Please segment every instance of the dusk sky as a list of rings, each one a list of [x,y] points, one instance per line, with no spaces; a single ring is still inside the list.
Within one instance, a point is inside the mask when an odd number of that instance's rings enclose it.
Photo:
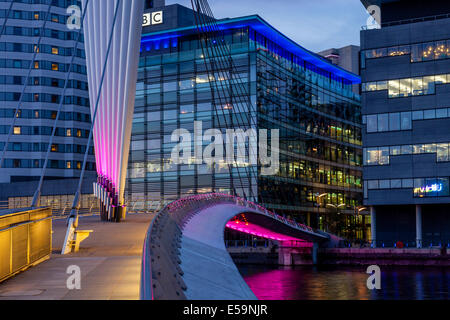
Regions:
[[[216,18],[223,18],[257,14],[287,36],[309,50],[316,52],[333,47],[337,48],[352,44],[359,45],[361,27],[365,25],[369,16],[359,0],[208,0]],[[166,0],[166,4],[178,3],[186,6],[191,7],[191,0]]]

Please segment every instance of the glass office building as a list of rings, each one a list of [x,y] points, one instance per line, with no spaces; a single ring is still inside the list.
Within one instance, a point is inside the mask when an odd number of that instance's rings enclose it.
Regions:
[[[258,16],[221,20],[217,22],[223,31],[223,41],[228,46],[229,60],[233,62],[234,68],[225,67],[213,75],[207,69],[191,10],[178,5],[150,9],[163,15],[165,22],[144,28],[142,42],[128,178],[128,195],[131,200],[146,209],[155,209],[163,203],[188,195],[211,192],[236,193],[253,199],[278,212],[308,223],[332,230],[339,229],[342,233],[363,236],[362,217],[355,214],[362,203],[362,149],[360,99],[352,91],[352,85],[359,82],[359,77],[335,66],[326,60],[308,51],[285,37]],[[247,164],[231,168],[221,162],[213,165],[195,163],[176,165],[171,156],[176,143],[171,138],[174,130],[181,128],[194,133],[194,121],[201,121],[203,131],[213,128],[223,131],[231,127],[280,130],[280,168],[275,176],[261,175],[261,168]],[[227,103],[218,105],[212,82],[228,89]],[[241,104],[243,100],[251,103],[251,109]]]
[[[450,239],[450,216],[448,212],[450,200],[449,186],[450,168],[449,148],[450,138],[450,44],[450,6],[448,2],[430,0],[424,5],[423,1],[403,1],[399,0],[383,1],[364,1],[364,5],[376,4],[381,7],[381,29],[361,31],[361,61],[364,161],[364,203],[372,210],[372,239],[377,246],[394,246],[400,241],[402,246],[437,246],[447,244]]]
[[[26,88],[15,124],[12,137],[8,146],[4,166],[0,171],[0,183],[35,181],[40,177],[64,85],[78,31],[69,29],[66,24],[69,17],[66,9],[72,5],[81,5],[80,1],[70,0],[22,0],[13,2],[3,33],[0,38],[0,148],[2,152],[25,84]],[[90,114],[84,50],[82,40],[77,50],[57,129],[47,172],[47,179],[75,178],[80,175],[90,127]],[[4,24],[12,0],[0,0],[0,27]],[[95,164],[92,148],[87,169],[93,173]],[[26,80],[31,63],[31,73],[27,84]],[[37,50],[36,60],[32,64],[33,56]],[[47,21],[43,30],[42,28],[45,17]],[[43,41],[37,46],[40,35]],[[49,3],[51,7],[48,15]]]

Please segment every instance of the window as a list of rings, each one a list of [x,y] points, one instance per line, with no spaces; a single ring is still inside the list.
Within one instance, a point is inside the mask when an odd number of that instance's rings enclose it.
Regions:
[[[21,135],[22,132],[21,127],[14,127],[13,131],[14,129],[14,135]]]
[[[429,119],[435,119],[436,117],[436,113],[434,109],[430,110],[425,110],[424,113],[424,119],[428,120]]]
[[[445,162],[449,161],[449,145],[446,143],[441,143],[443,144],[438,144],[436,145],[437,157],[437,161],[440,162]]]
[[[381,114],[379,115],[378,116],[378,132],[382,132],[389,131],[389,119],[388,114]]]
[[[420,78],[414,78],[411,80],[412,94],[412,95],[416,96],[417,95],[422,95],[424,94],[423,85],[423,81],[422,77],[418,77]]]
[[[392,156],[396,156],[401,155],[401,147],[399,146],[394,146],[390,147],[390,155]]]
[[[367,132],[369,133],[378,132],[378,119],[377,115],[370,115],[368,116],[367,117]]]
[[[394,179],[390,181],[390,187],[393,189],[398,189],[402,188],[402,180],[400,179]]]
[[[400,84],[399,80],[389,80],[388,82],[389,98],[396,98],[400,96]]]
[[[412,114],[412,120],[423,120],[424,118],[424,112],[422,111],[414,111]]]
[[[402,179],[402,188],[413,188],[413,179]]]
[[[437,109],[436,112],[436,118],[447,118],[448,114],[447,113],[447,109]]]
[[[54,63],[52,63],[51,69],[54,71],[58,71],[59,69],[59,68],[58,64]]]
[[[131,150],[134,151],[141,151],[145,149],[145,141],[143,140],[141,141],[133,141],[131,144]]]
[[[56,47],[52,47],[52,54],[57,55],[59,54],[59,49]]]
[[[390,180],[380,180],[379,183],[379,189],[390,189],[391,187]]]
[[[412,128],[412,121],[411,112],[402,112],[401,115],[401,130],[411,130]]]
[[[401,155],[411,155],[413,151],[413,149],[411,145],[404,145],[402,146],[401,147]]]
[[[379,165],[389,165],[390,161],[389,154],[389,147],[382,147],[380,148],[379,149]]]
[[[389,130],[392,131],[398,131],[401,129],[400,120],[400,113],[393,113],[389,114]]]
[[[379,187],[378,180],[370,180],[372,181],[368,181],[368,188],[369,190],[378,189]]]
[[[400,97],[407,97],[412,95],[412,88],[411,79],[400,79],[399,82],[400,89],[399,94]]]
[[[379,161],[379,155],[378,148],[367,148],[365,153],[366,161],[365,160],[366,165],[378,165]]]
[[[423,82],[424,94],[434,94],[435,92],[435,86],[434,82],[435,78],[434,76],[430,76],[426,77],[423,77]]]

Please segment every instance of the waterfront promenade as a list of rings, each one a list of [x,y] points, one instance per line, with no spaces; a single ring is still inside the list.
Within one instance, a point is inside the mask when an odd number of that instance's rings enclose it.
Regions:
[[[80,252],[64,256],[60,254],[66,230],[66,220],[54,218],[53,223],[53,252],[50,259],[0,284],[0,300],[135,300],[139,299],[140,276],[143,242],[150,223],[154,215],[146,214],[130,214],[125,222],[118,224],[101,222],[99,216],[80,217],[80,230],[94,230],[90,237],[81,244]],[[69,276],[66,272],[68,267],[74,265],[80,267],[81,273],[81,290],[68,290],[66,283]]]

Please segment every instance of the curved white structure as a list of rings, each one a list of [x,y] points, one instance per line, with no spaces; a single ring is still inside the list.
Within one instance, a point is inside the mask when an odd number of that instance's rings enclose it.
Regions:
[[[106,191],[109,206],[122,206],[124,202],[124,194],[133,118],[136,86],[142,28],[142,19],[144,8],[144,0],[89,0],[87,8],[86,6],[87,0],[82,0],[83,10],[87,10],[84,26],[85,46],[91,110],[93,116],[99,90],[113,24],[115,9],[119,1],[118,12],[111,44],[111,48],[106,66],[106,70],[94,126],[94,141],[98,176],[102,178],[100,183]]]

